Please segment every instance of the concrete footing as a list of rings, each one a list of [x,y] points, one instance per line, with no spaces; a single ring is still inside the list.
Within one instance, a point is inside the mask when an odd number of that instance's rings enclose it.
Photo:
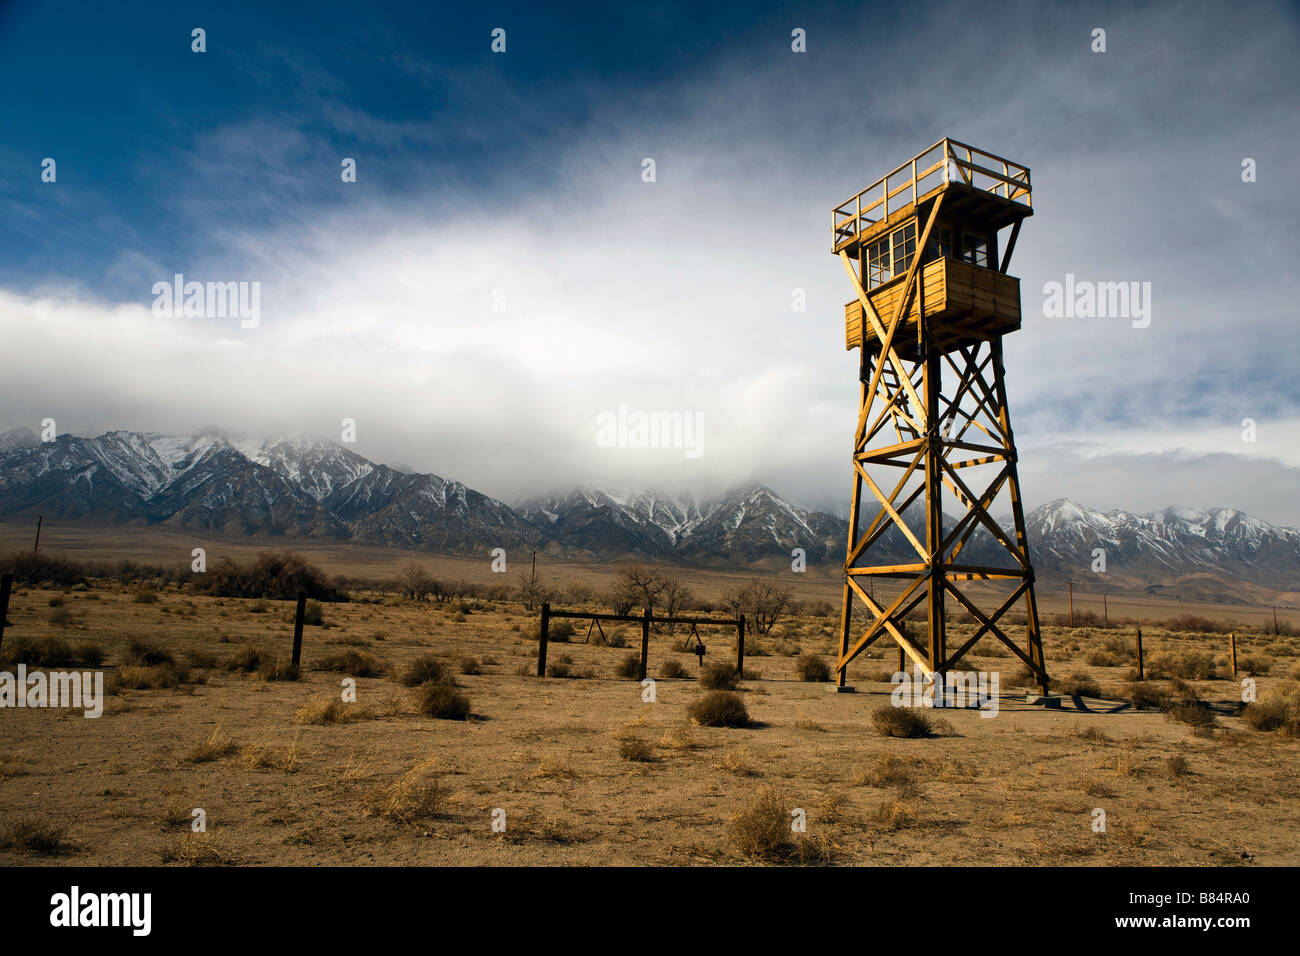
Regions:
[[[1025,704],[1040,706],[1052,709],[1061,709],[1063,698],[1059,695],[1042,695],[1034,693],[1027,693],[1025,699]]]

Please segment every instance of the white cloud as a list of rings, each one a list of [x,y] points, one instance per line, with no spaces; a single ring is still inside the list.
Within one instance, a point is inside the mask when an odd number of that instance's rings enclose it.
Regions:
[[[336,438],[340,418],[356,418],[362,454],[448,475],[504,499],[576,482],[714,488],[759,479],[796,499],[823,506],[847,497],[858,359],[842,349],[842,304],[852,295],[826,235],[831,205],[946,132],[1033,166],[1036,215],[1025,225],[1011,271],[1021,277],[1025,328],[1007,340],[1008,386],[1029,505],[1067,494],[1094,505],[1144,509],[1172,503],[1231,505],[1296,524],[1300,515],[1279,488],[1291,486],[1300,411],[1290,377],[1297,353],[1284,303],[1295,301],[1297,281],[1283,255],[1296,219],[1294,191],[1250,190],[1237,180],[1238,155],[1293,156],[1296,132],[1283,103],[1254,99],[1252,63],[1276,63],[1294,33],[1252,29],[1253,40],[1228,49],[1209,23],[1162,30],[1163,17],[1114,17],[1105,62],[1037,45],[1045,34],[1014,17],[985,26],[935,19],[931,26],[952,44],[1005,44],[1017,54],[973,75],[961,61],[935,56],[918,91],[866,102],[852,90],[911,57],[886,46],[871,60],[843,56],[854,37],[826,38],[826,60],[764,62],[746,70],[724,57],[682,85],[645,90],[646,99],[678,106],[651,119],[617,101],[573,128],[572,141],[521,151],[513,188],[498,195],[451,190],[356,200],[327,213],[302,204],[302,171],[274,180],[291,195],[278,206],[257,195],[238,208],[277,213],[272,230],[220,221],[218,249],[189,263],[123,250],[115,269],[140,276],[140,301],[124,306],[70,291],[32,296],[0,291],[0,334],[20,363],[0,381],[0,406],[12,424],[54,416],[62,430],[225,428],[262,434],[297,430]],[[261,327],[242,331],[234,320],[156,319],[148,310],[148,285],[175,270],[201,280],[251,279],[263,283]],[[1151,281],[1156,295],[1152,326],[1041,318],[1041,287],[1068,271],[1092,279]],[[618,407],[702,414],[705,455],[693,461],[672,450],[599,449],[595,415]],[[234,145],[192,170],[218,180],[269,135],[272,165],[286,165],[310,138],[259,119],[223,138]],[[350,108],[325,115],[374,140],[420,140],[419,128],[371,121]],[[184,206],[196,219],[218,214],[220,191]],[[1239,421],[1258,418],[1258,446],[1242,448]],[[658,183],[641,182],[641,157],[657,159]],[[792,288],[807,290],[808,312],[790,311]],[[491,311],[493,289],[505,291],[507,312]],[[1126,53],[1153,35],[1162,45]]]

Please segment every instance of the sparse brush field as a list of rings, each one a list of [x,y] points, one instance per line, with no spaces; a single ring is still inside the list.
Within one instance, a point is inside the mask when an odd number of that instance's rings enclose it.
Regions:
[[[850,667],[857,694],[835,695],[818,656],[833,667],[836,615],[793,618],[753,641],[742,675],[711,671],[707,688],[697,683],[698,663],[677,632],[652,636],[649,674],[661,676],[648,703],[627,656],[639,648],[639,631],[605,628],[623,638],[583,644],[584,626],[550,650],[556,678],[535,678],[535,617],[517,605],[464,599],[440,604],[383,598],[322,605],[320,624],[306,627],[301,669],[289,664],[293,602],[207,597],[180,591],[103,585],[78,589],[16,588],[0,667],[102,668],[111,691],[102,718],[87,721],[78,710],[0,709],[0,864],[732,864],[1300,864],[1300,639],[1252,630],[1238,633],[1238,670],[1256,678],[1261,703],[1242,712],[1240,683],[1231,676],[1226,636],[1189,621],[1187,630],[1143,626],[1148,681],[1134,683],[1131,628],[1047,627],[1046,660],[1059,688],[1081,695],[1055,711],[1025,704],[1019,662],[985,641],[967,667],[1001,674],[1001,711],[992,720],[964,710],[927,710],[928,728],[905,727],[875,714],[887,705],[897,649],[881,648]],[[731,662],[733,634],[709,633],[706,666]],[[1093,809],[1106,810],[1107,832],[1093,833]],[[206,833],[190,832],[195,808],[206,814]],[[356,684],[356,702],[342,700],[344,684]],[[950,645],[972,629],[955,622]]]

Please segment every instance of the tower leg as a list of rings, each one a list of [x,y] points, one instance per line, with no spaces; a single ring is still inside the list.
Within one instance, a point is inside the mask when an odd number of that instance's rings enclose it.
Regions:
[[[943,530],[941,459],[943,455],[941,424],[939,420],[939,399],[941,382],[940,353],[931,347],[926,356],[924,374],[926,444],[924,472],[925,478],[926,548],[928,553],[927,618],[929,633],[929,670],[939,672],[946,668],[946,634],[944,610],[945,570],[942,548]]]
[[[1015,453],[1005,383],[1002,342],[1000,336],[991,343],[995,395],[998,405],[999,420],[1009,448],[1013,450],[1009,463],[1008,485],[1017,545],[1028,562],[1029,556],[1027,530],[1018,480],[1017,457]],[[1027,639],[1027,653],[1036,671],[1040,692],[1046,696],[1050,688],[1046,671],[1041,639],[1041,631],[1035,594],[1033,569],[1031,563],[1026,569],[1028,580],[1025,596]]]
[[[855,466],[846,553],[846,570],[843,587],[840,644],[839,650],[838,687],[845,687],[847,682],[847,657],[851,639],[853,597],[848,580],[847,569],[858,534],[861,496],[862,490],[862,480]],[[865,365],[860,368],[860,412],[869,399],[865,380],[866,370]],[[855,441],[855,456],[857,450]]]

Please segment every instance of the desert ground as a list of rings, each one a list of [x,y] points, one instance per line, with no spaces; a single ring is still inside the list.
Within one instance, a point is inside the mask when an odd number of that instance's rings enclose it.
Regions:
[[[889,708],[897,651],[882,646],[850,666],[851,695],[800,675],[813,654],[832,659],[838,617],[825,609],[780,620],[768,635],[752,637],[737,693],[748,713],[748,726],[703,726],[687,712],[703,695],[695,654],[680,648],[684,633],[654,633],[648,654],[654,701],[627,667],[640,641],[639,628],[614,624],[584,643],[586,625],[548,651],[554,677],[535,677],[537,613],[514,602],[470,598],[420,602],[372,590],[323,607],[322,623],[306,627],[298,679],[282,679],[292,640],[293,602],[203,596],[181,589],[98,581],[69,588],[15,587],[1,656],[22,644],[90,645],[110,688],[102,718],[86,719],[80,710],[0,708],[0,864],[190,864],[719,865],[758,863],[1143,865],[1300,864],[1300,739],[1284,730],[1257,730],[1242,712],[1240,678],[1253,674],[1262,699],[1293,699],[1300,670],[1300,639],[1242,623],[1237,630],[1239,677],[1231,677],[1227,638],[1184,614],[1181,626],[1143,625],[1148,680],[1134,692],[1131,625],[1045,628],[1045,654],[1063,704],[1059,710],[1028,703],[1018,662],[986,638],[966,667],[1001,674],[998,716],[967,709],[929,709],[930,737],[887,737],[873,715]],[[420,711],[423,690],[406,673],[433,658],[467,701],[468,719],[438,719]],[[705,628],[706,665],[732,659],[734,633]],[[355,703],[341,701],[346,680],[356,681]],[[194,811],[201,809],[206,830],[193,832]]]

